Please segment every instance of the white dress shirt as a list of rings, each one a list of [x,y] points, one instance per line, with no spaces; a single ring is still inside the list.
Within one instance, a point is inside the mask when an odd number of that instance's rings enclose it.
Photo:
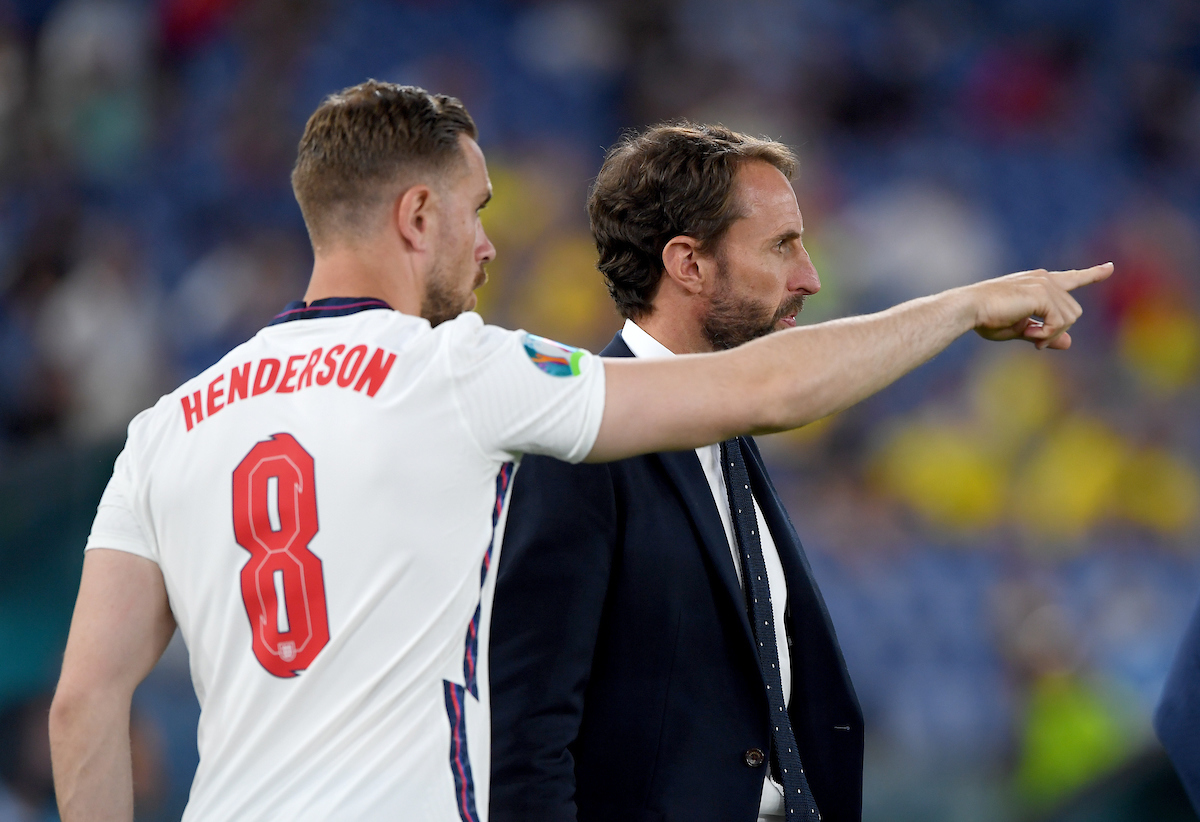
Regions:
[[[726,534],[732,563],[744,593],[744,583],[739,551],[733,531],[728,495],[720,460],[720,445],[716,444],[696,449],[696,453],[705,474]],[[787,585],[778,551],[756,499],[754,505],[770,589],[774,622],[776,626],[784,626],[787,601]],[[631,320],[626,320],[621,332],[625,343],[637,358],[650,359],[676,356],[673,352]],[[764,782],[759,814],[760,822],[783,818],[784,813],[783,789],[768,775]],[[790,704],[791,684],[791,660],[786,635],[777,627],[776,638],[783,695],[786,704]]]

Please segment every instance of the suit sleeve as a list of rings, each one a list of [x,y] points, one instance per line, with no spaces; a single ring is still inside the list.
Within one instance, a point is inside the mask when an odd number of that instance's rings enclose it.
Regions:
[[[1154,718],[1155,731],[1167,752],[1185,788],[1193,806],[1200,812],[1200,605],[1192,617],[1164,687],[1163,693]]]
[[[493,614],[491,647],[492,765],[490,817],[495,822],[572,822],[576,819],[574,762],[570,748],[578,734],[615,548],[615,499],[610,471],[607,465],[571,465],[549,457],[527,456],[516,475],[500,561]]]

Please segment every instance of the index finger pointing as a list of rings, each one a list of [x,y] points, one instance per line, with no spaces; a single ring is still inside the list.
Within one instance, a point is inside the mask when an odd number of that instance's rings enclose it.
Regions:
[[[1102,281],[1108,278],[1114,272],[1114,265],[1111,261],[1103,264],[1084,269],[1048,272],[1049,274],[1059,286],[1068,291],[1086,285]]]

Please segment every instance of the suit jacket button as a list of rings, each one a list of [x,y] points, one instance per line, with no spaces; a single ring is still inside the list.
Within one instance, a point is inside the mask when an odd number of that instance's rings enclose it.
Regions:
[[[765,760],[765,754],[761,749],[755,748],[751,748],[745,752],[744,757],[745,764],[750,767],[758,767],[762,766]]]

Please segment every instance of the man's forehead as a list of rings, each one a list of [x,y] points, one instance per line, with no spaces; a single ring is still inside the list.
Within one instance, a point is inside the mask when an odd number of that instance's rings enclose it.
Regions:
[[[466,135],[460,135],[460,140],[466,164],[468,178],[473,186],[478,187],[483,193],[490,194],[492,189],[486,165],[486,161],[482,150],[476,141]]]
[[[477,173],[486,174],[486,161],[482,149],[475,140],[466,135],[460,135],[459,140],[463,155],[467,164],[468,168]]]
[[[802,226],[802,219],[794,189],[785,175],[774,166],[764,161],[753,160],[743,164],[738,170],[735,180],[737,195],[743,216],[749,221],[769,223],[772,229],[778,225],[796,223]]]

